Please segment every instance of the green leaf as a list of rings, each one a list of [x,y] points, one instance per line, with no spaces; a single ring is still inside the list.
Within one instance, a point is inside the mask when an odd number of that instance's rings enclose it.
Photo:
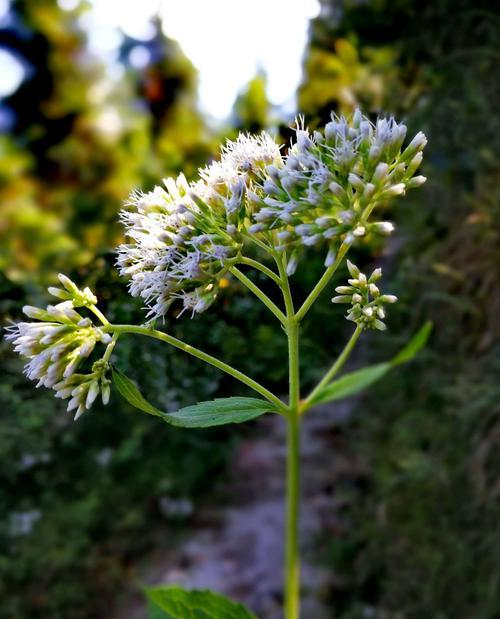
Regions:
[[[391,361],[370,366],[347,374],[325,386],[311,401],[312,404],[318,404],[338,400],[356,394],[370,386],[380,379],[389,371],[398,365],[411,361],[426,343],[432,329],[432,323],[428,322],[417,332],[405,346]]]
[[[242,605],[232,601],[217,593],[206,590],[184,590],[176,586],[159,586],[145,589],[149,604],[149,619],[258,619]]]
[[[202,402],[192,406],[185,407],[174,413],[165,414],[166,420],[173,425],[187,428],[206,427],[221,425],[232,423],[239,423],[253,419],[265,413],[274,411],[273,406],[267,401],[255,398],[241,397],[229,397],[231,398],[217,399],[212,401]]]
[[[113,367],[112,372],[113,380],[119,392],[130,404],[146,413],[159,417],[169,424],[180,427],[193,428],[202,428],[233,423],[239,423],[254,419],[262,414],[275,411],[272,405],[265,400],[245,397],[233,397],[203,402],[183,408],[173,413],[166,413],[156,408],[147,401],[134,383],[120,371]]]
[[[337,380],[325,386],[315,397],[312,401],[313,405],[337,400],[354,395],[365,389],[383,377],[392,367],[391,363],[386,362],[371,366],[346,374]]]
[[[149,414],[157,416],[163,417],[164,413],[149,403],[140,392],[135,383],[124,374],[112,366],[112,375],[113,381],[120,394],[133,406]]]
[[[411,361],[416,355],[426,344],[432,330],[432,322],[426,322],[420,329],[411,339],[401,351],[394,358],[391,363],[394,366]]]

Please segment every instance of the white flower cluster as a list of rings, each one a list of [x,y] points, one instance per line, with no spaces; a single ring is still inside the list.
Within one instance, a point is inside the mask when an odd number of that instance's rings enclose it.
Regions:
[[[151,317],[163,317],[175,299],[180,298],[186,311],[202,312],[214,301],[219,289],[219,282],[228,269],[240,260],[246,237],[251,236],[279,251],[288,251],[288,273],[292,274],[305,247],[324,245],[328,247],[326,266],[333,264],[339,247],[367,234],[391,234],[394,225],[386,221],[370,222],[369,217],[375,206],[424,183],[426,178],[416,175],[427,139],[419,132],[406,148],[402,148],[407,128],[391,119],[380,119],[374,125],[357,110],[351,121],[335,115],[322,131],[311,133],[299,123],[296,130],[296,141],[285,157],[271,136],[264,133],[258,136],[241,135],[222,149],[221,160],[200,171],[199,181],[189,184],[182,175],[175,181],[170,179],[150,193],[133,193],[130,204],[135,210],[121,212],[130,242],[118,249],[118,263],[121,274],[130,277],[131,295],[144,299]]]
[[[257,137],[242,135],[234,142],[229,142],[223,150],[221,160],[200,171],[200,180],[189,185],[183,175],[165,181],[165,188],[158,187],[146,194],[133,194],[130,203],[136,210],[122,212],[122,219],[132,243],[120,246],[118,250],[118,264],[121,274],[131,278],[130,291],[132,295],[144,299],[153,317],[163,317],[176,297],[182,299],[185,311],[202,312],[215,300],[219,287],[219,282],[229,266],[235,262],[243,242],[242,235],[249,223],[246,207],[246,193],[266,166],[281,160],[279,147],[270,136],[264,134]]]
[[[100,361],[94,362],[91,374],[79,374],[75,373],[83,361],[91,355],[97,343],[109,344],[112,338],[100,328],[95,326],[89,318],[84,317],[74,309],[78,306],[88,306],[95,303],[95,297],[88,288],[83,291],[79,290],[66,276],[58,276],[65,289],[53,288],[49,289],[55,296],[66,299],[57,305],[50,305],[45,309],[29,306],[23,308],[24,315],[38,322],[20,322],[7,329],[8,333],[6,339],[12,342],[15,351],[28,360],[24,371],[29,380],[37,380],[37,387],[43,386],[54,389],[58,398],[70,398],[68,410],[77,409],[75,419],[88,409],[100,393],[105,404],[109,399],[109,381],[105,375],[109,365]]]
[[[347,314],[346,318],[364,329],[371,329],[385,330],[386,326],[383,320],[385,316],[384,304],[392,304],[397,301],[397,297],[393,295],[381,294],[379,289],[375,283],[382,277],[382,270],[379,268],[375,269],[369,278],[364,274],[353,264],[348,259],[347,264],[351,279],[348,280],[349,286],[340,286],[335,289],[340,295],[333,298],[331,302],[351,304],[351,308]]]
[[[327,243],[329,249],[325,263],[329,267],[334,261],[340,242],[352,243],[355,239],[369,233],[390,234],[394,228],[390,222],[368,222],[368,217],[375,206],[424,183],[426,179],[422,176],[414,176],[422,160],[422,151],[427,141],[423,133],[418,133],[403,151],[402,145],[406,135],[406,126],[391,119],[379,119],[374,126],[358,109],[350,123],[346,118],[333,116],[323,131],[316,131],[312,134],[298,122],[296,130],[296,140],[282,166],[271,165],[266,168],[267,176],[259,189],[252,194],[255,202],[252,231],[275,230],[280,246],[291,250],[297,257],[292,263],[292,271],[303,248]]]

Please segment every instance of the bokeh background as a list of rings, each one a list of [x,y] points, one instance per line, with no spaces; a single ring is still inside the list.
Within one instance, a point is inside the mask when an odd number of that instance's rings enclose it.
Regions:
[[[0,323],[19,318],[22,305],[47,303],[46,287],[60,270],[97,291],[102,306],[114,321],[141,321],[143,313],[113,269],[113,248],[122,238],[116,214],[132,188],[150,188],[162,178],[183,171],[189,177],[216,155],[220,141],[243,130],[271,129],[288,142],[293,114],[299,110],[313,126],[327,120],[331,111],[350,113],[357,105],[374,118],[380,112],[392,113],[430,138],[423,170],[429,183],[400,202],[390,215],[399,228],[388,250],[372,245],[359,248],[359,263],[385,261],[388,288],[402,299],[391,313],[389,332],[373,339],[363,353],[363,362],[388,358],[424,320],[434,320],[433,339],[418,361],[374,387],[336,432],[334,448],[356,460],[351,474],[335,485],[343,507],[336,528],[318,532],[317,561],[335,573],[324,594],[331,602],[331,616],[346,619],[494,619],[500,616],[500,174],[500,13],[494,2],[483,0],[322,0],[318,2],[165,2],[156,18],[157,5],[146,2],[47,0],[2,0],[0,10]],[[3,342],[0,347],[0,612],[1,619],[108,619],[119,594],[134,589],[153,552],[184,535],[196,535],[196,518],[207,503],[224,500],[224,486],[237,444],[256,430],[254,426],[195,432],[162,428],[114,396],[110,405],[85,415],[76,425],[51,394],[36,389],[23,378],[19,361]],[[285,343],[281,333],[252,298],[232,280],[217,303],[199,319],[168,320],[169,331],[216,354],[279,391],[286,392]],[[130,338],[119,343],[116,362],[159,405],[168,408],[235,392],[237,386],[223,376],[159,344]],[[302,359],[305,384],[310,384],[339,348],[343,314],[324,297],[305,326]],[[298,297],[305,295],[322,270],[321,258],[310,255],[294,279]],[[128,4],[136,10],[126,23]],[[222,60],[235,57],[232,69]]]

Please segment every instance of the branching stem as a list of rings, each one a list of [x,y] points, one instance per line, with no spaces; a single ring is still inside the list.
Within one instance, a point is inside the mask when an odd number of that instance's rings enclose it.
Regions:
[[[327,373],[324,376],[303,402],[302,412],[310,408],[315,397],[337,374],[343,366],[353,349],[363,330],[364,329],[358,325],[351,337],[342,351]]]
[[[334,263],[326,269],[319,281],[301,306],[297,313],[297,318],[300,322],[333,276],[344,258],[350,246],[350,244],[343,242],[340,248]]]
[[[247,257],[241,256],[240,263],[253,267],[255,269],[260,271],[266,275],[270,278],[277,284],[281,287],[281,279],[276,273],[266,266],[255,260]]]
[[[283,324],[285,324],[287,319],[285,315],[265,293],[245,275],[234,266],[229,268],[229,271],[254,294],[258,297],[261,301],[278,319]]]
[[[213,356],[182,341],[164,332],[149,328],[145,326],[125,325],[116,325],[108,324],[105,330],[115,334],[122,334],[126,333],[142,335],[163,341],[217,368],[243,383],[261,395],[274,405],[278,412],[285,413],[287,409],[286,405],[276,396],[270,391],[259,383],[245,374]]]

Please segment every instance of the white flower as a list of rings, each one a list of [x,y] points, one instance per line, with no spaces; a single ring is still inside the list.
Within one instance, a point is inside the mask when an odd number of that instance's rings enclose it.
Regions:
[[[118,264],[122,275],[130,278],[130,293],[145,300],[151,317],[163,317],[175,299],[181,299],[184,309],[194,313],[204,311],[216,298],[220,281],[228,269],[239,260],[247,236],[256,235],[266,242],[274,240],[277,250],[289,252],[288,273],[293,273],[305,248],[325,245],[328,249],[325,265],[332,266],[341,244],[350,245],[359,238],[372,234],[389,235],[394,227],[388,222],[370,222],[369,217],[375,207],[421,184],[426,179],[414,175],[420,165],[426,138],[419,133],[402,152],[407,127],[392,119],[379,119],[374,125],[357,110],[351,120],[333,115],[323,130],[311,133],[305,128],[303,118],[297,121],[295,142],[286,156],[281,156],[280,147],[266,132],[256,136],[241,134],[222,148],[220,160],[201,170],[197,181],[189,184],[183,176],[165,181],[165,187],[156,187],[150,194],[133,193],[129,204],[134,210],[121,213],[130,242],[118,249]]]
[[[109,382],[105,376],[108,366],[107,362],[98,361],[93,364],[91,375],[77,374],[77,370],[92,353],[98,343],[110,345],[111,337],[100,328],[95,326],[89,318],[85,318],[74,309],[74,301],[67,300],[54,306],[50,305],[45,309],[29,306],[23,307],[23,312],[30,318],[39,322],[20,322],[7,329],[6,339],[12,343],[15,351],[27,360],[24,372],[29,379],[37,382],[37,387],[43,386],[54,389],[57,397],[72,397],[67,410],[77,409],[77,417],[92,404],[100,392],[105,403],[109,397]],[[68,278],[60,275],[59,279],[69,293],[79,302],[83,301],[92,303],[95,298],[89,289],[80,292]],[[60,290],[52,291],[60,296]]]
[[[143,298],[149,308],[149,316],[163,317],[175,299],[212,284],[215,294],[211,294],[211,301],[215,299],[218,286],[218,281],[227,268],[227,262],[238,252],[239,244],[227,230],[231,222],[231,213],[236,210],[241,199],[242,189],[238,182],[226,189],[226,196],[220,196],[219,209],[205,203],[196,192],[196,187],[189,185],[182,175],[175,181],[170,179],[165,182],[165,189],[157,188],[150,194],[134,194],[130,201],[135,203],[136,211],[122,211],[122,219],[132,243],[120,246],[118,250],[118,263],[121,274],[130,278],[130,294]],[[205,303],[196,304],[196,311],[203,311],[209,305]]]
[[[384,222],[374,227],[368,222],[369,215],[377,203],[404,194],[406,190],[420,185],[426,179],[413,176],[420,164],[426,140],[424,135],[419,133],[405,150],[401,151],[407,128],[393,119],[379,119],[374,125],[357,110],[351,120],[334,115],[323,131],[316,131],[311,135],[304,127],[302,118],[297,122],[295,143],[284,160],[284,165],[278,167],[274,165],[266,167],[266,175],[253,188],[253,201],[255,205],[253,219],[256,223],[251,230],[255,233],[276,230],[278,234],[284,231],[288,233],[285,241],[280,235],[280,249],[293,249],[298,256],[301,247],[325,243],[329,250],[325,264],[332,265],[332,257],[342,242],[349,243],[369,232],[388,234],[392,231],[391,224]]]
[[[248,228],[250,203],[246,198],[246,191],[269,164],[282,164],[279,147],[269,135],[252,136],[241,134],[236,141],[227,143],[222,150],[221,160],[200,171],[200,180],[190,185],[183,176],[165,181],[165,188],[156,187],[150,194],[133,193],[128,203],[136,210],[122,212],[121,217],[131,242],[118,248],[118,264],[121,274],[130,278],[129,288],[132,295],[144,299],[151,317],[163,317],[173,302],[180,297],[185,308],[197,313],[204,311],[216,298],[221,278],[242,246],[242,230]]]

